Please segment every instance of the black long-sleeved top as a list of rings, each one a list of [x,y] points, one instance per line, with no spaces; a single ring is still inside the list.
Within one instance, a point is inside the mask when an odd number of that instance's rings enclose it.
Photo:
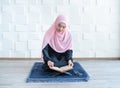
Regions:
[[[73,51],[72,50],[68,50],[62,53],[59,53],[52,49],[48,43],[45,48],[42,50],[44,62],[45,62],[45,65],[47,65],[47,61],[49,61],[49,60],[55,63],[53,64],[58,67],[64,66],[68,64],[68,60],[72,60],[73,62],[72,55]]]

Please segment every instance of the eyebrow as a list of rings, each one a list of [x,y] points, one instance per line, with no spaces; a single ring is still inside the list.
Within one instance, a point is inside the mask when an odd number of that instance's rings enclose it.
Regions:
[[[65,26],[67,25],[63,25],[59,24],[59,26],[67,27]]]

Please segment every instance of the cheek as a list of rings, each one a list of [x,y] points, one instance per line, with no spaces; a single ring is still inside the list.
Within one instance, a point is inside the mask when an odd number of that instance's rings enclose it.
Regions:
[[[63,31],[64,30],[63,27],[58,27],[57,31],[58,30],[59,31]]]
[[[60,29],[60,27],[55,28],[57,29],[58,32]]]

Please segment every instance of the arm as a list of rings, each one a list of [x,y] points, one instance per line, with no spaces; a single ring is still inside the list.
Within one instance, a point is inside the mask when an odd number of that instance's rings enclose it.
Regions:
[[[66,58],[69,62],[69,60],[73,61],[72,57],[73,51],[71,50],[67,50],[66,53]]]
[[[43,58],[46,63],[48,61],[51,60],[50,56],[49,55],[47,47],[46,47],[42,50],[43,56]]]
[[[68,65],[73,67],[73,61],[72,57],[73,51],[72,50],[68,50],[67,52],[66,50],[66,57],[68,61]]]
[[[52,60],[49,54],[49,49],[48,45],[42,50],[43,56],[43,58],[46,64],[50,67],[54,66],[54,62],[52,62]]]

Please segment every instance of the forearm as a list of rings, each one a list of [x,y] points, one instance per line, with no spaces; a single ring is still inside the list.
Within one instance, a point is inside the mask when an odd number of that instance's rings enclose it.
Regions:
[[[43,58],[45,62],[51,61],[51,57],[49,55],[47,51],[43,50],[42,52],[43,54]]]
[[[73,61],[73,60],[72,56],[73,52],[72,50],[68,50],[67,52],[66,50],[66,57],[69,62],[69,60]]]

